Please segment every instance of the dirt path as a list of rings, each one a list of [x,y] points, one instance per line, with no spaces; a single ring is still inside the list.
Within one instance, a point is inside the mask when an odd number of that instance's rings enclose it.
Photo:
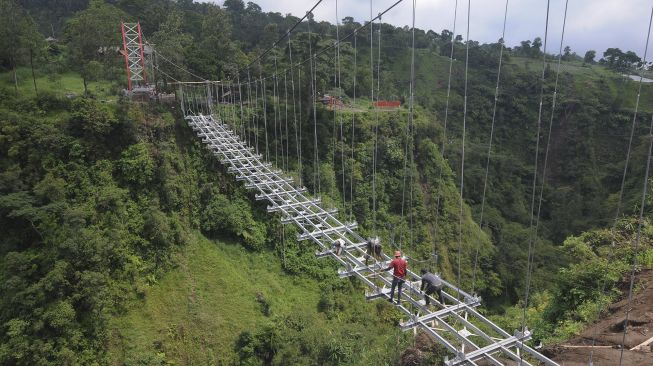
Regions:
[[[564,344],[550,347],[544,352],[556,361],[565,366],[588,365],[591,353],[594,366],[620,365],[622,338],[628,301],[627,297],[610,306],[606,315],[600,320],[587,328],[579,337],[575,338]],[[632,307],[629,317],[628,326],[623,355],[622,365],[653,365],[653,342],[636,350],[632,349],[653,337],[653,270],[647,270],[640,273],[637,277],[636,287],[641,289],[637,294],[633,296]],[[592,345],[594,337],[596,342]]]

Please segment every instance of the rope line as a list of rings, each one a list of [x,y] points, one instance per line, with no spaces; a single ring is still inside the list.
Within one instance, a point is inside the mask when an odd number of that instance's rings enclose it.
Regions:
[[[320,181],[319,154],[318,148],[317,125],[317,119],[316,92],[317,84],[316,75],[317,59],[313,60],[312,51],[312,43],[310,27],[310,17],[308,20],[309,46],[309,57],[311,60],[310,64],[312,97],[313,111],[314,133],[314,184],[317,188],[317,193],[319,196],[321,192]]]
[[[303,174],[303,161],[302,138],[302,123],[303,125],[302,113],[301,80],[301,76],[302,72],[301,68],[298,68],[298,88],[299,100],[298,104],[299,110],[298,116],[299,115],[298,129],[299,137],[298,135],[299,141],[299,155],[298,160],[300,164],[300,172],[299,176],[300,186],[302,186]]]
[[[343,210],[346,210],[346,194],[345,171],[344,146],[344,140],[342,111],[337,112],[340,106],[337,102],[333,105],[334,109],[334,117],[339,116],[340,138],[340,150],[342,181],[342,204]],[[340,26],[338,14],[338,0],[335,0],[336,30],[336,57],[337,79],[337,90],[338,94],[342,91],[341,76],[341,58],[340,47],[339,30]],[[336,146],[335,141],[335,132],[334,135],[334,157],[333,165],[334,171],[336,166],[335,163]],[[334,129],[336,122],[334,118]],[[338,100],[342,102],[342,98]]]
[[[266,160],[270,161],[269,144],[268,134],[267,121],[267,90],[265,82],[265,79],[262,79],[262,88],[263,110],[264,130],[265,136],[265,144]],[[259,62],[259,69],[261,69],[261,66]],[[260,70],[260,75],[262,78],[262,74]]]
[[[256,147],[256,154],[260,154],[258,138],[259,132],[260,134],[259,125],[259,118],[258,114],[259,106],[258,98],[259,100],[258,93],[258,83],[255,83],[255,109],[254,118],[253,122],[254,122],[255,133],[254,135]]]
[[[637,252],[638,254],[641,238],[641,233],[644,220],[644,208],[646,204],[649,174],[651,158],[653,146],[653,117],[652,115],[648,138],[649,137],[650,141],[647,156],[647,160],[644,178],[638,223],[636,237],[633,250],[634,250],[633,261],[630,276],[628,298],[625,317],[623,335],[622,339],[619,365],[622,365],[627,332],[629,319],[633,297],[633,292],[634,282],[637,264]]]
[[[413,0],[412,8],[412,40],[411,63],[410,99],[410,112],[409,119],[410,123],[409,128],[409,140],[410,144],[409,148],[410,152],[410,174],[409,215],[409,235],[410,233],[409,242],[410,248],[413,248],[414,225],[413,204],[413,193],[415,185],[414,182],[415,178],[414,152],[415,148],[414,143],[414,114],[415,106],[414,102],[415,84],[416,83],[415,76],[415,30],[416,8],[416,0]]]
[[[413,92],[415,72],[415,0],[413,0],[412,17],[412,26],[411,55],[409,93],[409,111],[408,122],[406,126],[406,139],[404,153],[402,192],[402,198],[400,214],[402,224],[403,223],[405,210],[406,181],[408,174],[408,162],[409,150],[411,155],[410,181],[411,189],[411,197],[412,195],[412,156],[413,152],[412,147],[412,127],[414,114],[413,107]],[[402,244],[404,240],[404,231],[402,226],[399,243],[399,250],[402,251]],[[412,215],[411,213],[410,234],[410,243],[412,248]],[[409,209],[412,214],[412,200],[411,198]]]
[[[647,157],[647,162],[644,179],[642,194],[642,198],[640,204],[640,208],[636,238],[634,248],[633,262],[630,277],[628,300],[628,304],[626,310],[623,335],[622,339],[619,365],[621,366],[623,361],[623,356],[630,313],[631,309],[634,281],[637,262],[637,253],[639,249],[643,221],[644,209],[646,201],[651,156],[653,145],[653,117],[652,115],[649,133],[650,142]],[[652,7],[647,35],[645,50],[643,61],[644,61],[643,65],[646,65],[646,59],[648,48],[651,29],[651,25],[653,21],[653,7]],[[638,109],[643,77],[640,74],[640,81],[633,124],[634,124]]]
[[[616,244],[616,228],[621,214],[621,210],[625,187],[626,178],[631,155],[632,145],[638,111],[643,80],[643,76],[640,77],[634,112],[632,122],[626,157],[621,183],[618,202],[612,226],[610,231],[611,237],[611,247],[614,248]],[[593,333],[589,359],[587,363],[592,364],[594,352],[594,347],[596,343],[597,331],[596,328]],[[646,63],[651,26],[651,21],[653,18],[653,7],[651,18],[649,21],[649,27],[643,60],[644,64]],[[605,294],[607,289],[607,280],[601,282],[601,294]],[[608,259],[610,263],[614,255],[615,251],[611,250]]]
[[[533,233],[535,210],[535,202],[538,173],[539,149],[540,144],[541,126],[543,104],[545,83],[546,61],[546,53],[548,37],[550,6],[550,0],[547,0],[545,28],[545,34],[543,46],[543,53],[541,79],[540,96],[537,124],[536,144],[535,153],[533,177],[531,203],[531,209],[527,260],[526,277],[527,279],[525,292],[521,326],[524,332],[526,328],[526,315],[528,304],[528,299],[530,291],[530,280],[533,255],[533,248],[534,240]],[[520,341],[520,348],[523,348],[524,341]]]
[[[461,155],[460,189],[460,196],[459,203],[460,207],[459,216],[459,231],[458,256],[457,260],[458,268],[457,274],[458,280],[458,296],[459,298],[462,285],[461,271],[463,231],[464,199],[464,178],[465,156],[466,125],[467,119],[468,93],[468,77],[469,55],[469,34],[470,24],[471,4],[471,0],[468,0],[467,19],[466,46],[465,66],[464,77],[464,95],[463,118],[462,132]]]
[[[248,133],[246,134],[246,138],[249,145],[250,146],[252,146],[251,139],[252,124],[253,120],[249,116],[253,117],[253,113],[251,99],[251,85],[249,84],[250,78],[250,72],[248,68],[247,70],[247,76],[248,80],[247,91],[247,100],[249,115],[247,119],[247,125]]]
[[[377,107],[374,108],[375,114],[374,143],[373,150],[373,175],[372,179],[373,197],[373,229],[375,236],[377,232],[377,202],[376,175],[378,156],[378,141],[379,117],[379,111]],[[381,79],[380,70],[381,46],[381,34],[382,22],[379,17],[378,38],[377,47],[378,51],[377,62],[377,100],[379,100],[380,86],[380,77]],[[372,2],[370,2],[370,11],[372,15]],[[372,90],[374,87],[374,80],[372,77]],[[372,42],[373,38],[373,31],[370,35]],[[372,98],[372,102],[374,103],[374,98]],[[370,52],[373,52],[372,47]],[[373,60],[371,57],[371,63]]]
[[[486,199],[487,186],[493,141],[495,126],[497,106],[499,91],[502,65],[503,61],[503,54],[505,46],[505,34],[507,19],[509,0],[506,0],[504,14],[503,27],[501,37],[499,41],[500,45],[499,61],[496,82],[493,106],[492,118],[488,149],[485,170],[479,223],[481,230],[483,229],[483,222]],[[476,278],[477,272],[480,247],[480,242],[476,247],[472,278],[472,293],[476,292],[475,291]]]
[[[208,80],[194,73],[189,70],[178,65],[177,64],[166,57],[158,50],[156,52],[157,60],[160,56],[162,59],[180,70],[185,72],[201,81],[205,82]],[[154,49],[153,45],[148,42],[143,35],[141,35],[143,42],[149,46],[153,49]],[[170,78],[177,82],[180,82],[161,71],[158,65],[156,67],[158,71],[162,72]]]
[[[273,79],[273,98],[272,103],[274,119],[274,135],[275,139],[274,143],[275,157],[275,165],[279,166],[278,162],[279,144],[279,138],[277,132],[278,127],[277,111],[278,113],[277,83],[278,78],[276,74],[277,68],[276,55],[274,58],[275,75]],[[282,169],[283,167],[283,154],[282,156]],[[282,151],[284,146],[281,146]]]
[[[445,158],[445,150],[447,142],[447,126],[449,113],[449,109],[451,89],[452,74],[455,37],[456,29],[458,0],[456,0],[454,8],[453,31],[451,35],[451,45],[449,63],[449,72],[447,86],[447,90],[445,106],[445,112],[443,126],[443,138],[441,150],[442,157]],[[437,242],[439,226],[440,209],[440,205],[442,197],[442,187],[443,167],[440,167],[438,181],[439,183],[436,201],[436,207],[434,227],[434,253],[437,253]]]
[[[291,36],[292,35],[288,34],[288,48],[290,64],[290,69],[292,97],[293,101],[293,124],[294,128],[296,149],[297,161],[297,165],[299,184],[300,188],[302,185],[302,174],[301,153],[301,149],[300,140],[298,134],[297,108],[296,101],[295,89],[294,72],[292,54],[292,45]],[[301,103],[301,92],[300,94],[300,105]],[[300,122],[301,124],[301,117]]]
[[[261,60],[263,56],[267,55],[271,51],[287,37],[290,37],[294,29],[298,26],[305,20],[308,18],[309,14],[311,14],[323,0],[318,0],[312,8],[306,12],[304,16],[301,18],[288,30],[269,47],[253,60],[243,67],[236,70],[236,74],[240,73],[243,69],[247,68],[252,65],[256,62]],[[309,21],[310,24],[310,18]]]
[[[353,200],[354,180],[355,158],[355,117],[356,113],[352,110],[352,118],[351,141],[351,166],[350,189],[350,221],[353,221],[354,213],[353,214],[354,206]],[[357,38],[358,37],[354,36],[354,48],[353,77],[353,105],[355,109],[356,103],[356,90],[357,68]]]
[[[288,74],[284,73],[284,90],[285,108],[284,106],[285,112],[285,116],[284,118],[286,135],[285,139],[286,155],[285,162],[286,160],[286,169],[289,170],[290,161],[289,160],[289,145],[290,141],[289,137],[288,120],[288,102],[287,79],[287,75]]]

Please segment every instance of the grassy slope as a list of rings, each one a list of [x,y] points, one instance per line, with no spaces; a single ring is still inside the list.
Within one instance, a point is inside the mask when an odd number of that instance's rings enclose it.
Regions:
[[[308,320],[301,336],[309,338],[333,338],[346,327],[352,332],[366,332],[363,344],[369,344],[374,353],[360,350],[360,362],[378,364],[389,363],[398,355],[386,346],[406,339],[390,321],[370,325],[365,316],[350,325],[349,312],[329,318],[316,310],[321,291],[318,282],[301,276],[291,276],[283,274],[278,258],[271,253],[250,253],[238,245],[212,242],[197,233],[192,241],[178,256],[179,266],[165,275],[157,284],[147,289],[144,301],[136,301],[128,312],[112,321],[110,355],[113,364],[147,364],[164,360],[176,364],[230,364],[238,360],[234,346],[240,333],[246,330],[254,333],[269,324],[276,318],[294,317]],[[384,304],[365,303],[362,291],[354,289],[347,296],[354,313],[374,314],[379,307],[389,311]],[[272,314],[266,318],[256,297],[259,291],[270,304]],[[386,353],[377,351],[386,348]]]
[[[36,71],[36,83],[39,92],[45,92],[67,94],[81,95],[85,92],[82,78],[78,73],[68,72],[61,74],[56,74],[52,77],[40,71]],[[88,88],[89,92],[108,101],[114,101],[118,98],[111,93],[113,82],[105,80],[99,81],[88,81]],[[17,69],[18,90],[20,94],[28,96],[33,96],[35,92],[30,68],[22,67]],[[14,90],[14,76],[12,71],[0,73],[0,85],[4,86],[9,90]]]

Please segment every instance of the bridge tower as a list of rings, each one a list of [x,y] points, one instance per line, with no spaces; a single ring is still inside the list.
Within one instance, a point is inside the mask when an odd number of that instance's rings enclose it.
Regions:
[[[133,87],[137,85],[143,85],[147,83],[147,77],[145,69],[145,63],[144,50],[141,32],[140,23],[127,23],[123,22],[121,25],[123,42],[123,52],[125,59],[126,68],[128,79],[128,90],[132,91]]]

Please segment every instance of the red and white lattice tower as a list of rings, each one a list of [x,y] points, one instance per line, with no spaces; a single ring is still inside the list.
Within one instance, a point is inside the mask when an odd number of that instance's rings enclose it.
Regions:
[[[125,58],[128,81],[128,90],[132,91],[133,85],[147,84],[147,76],[145,70],[145,64],[144,51],[141,32],[140,23],[126,23],[122,22],[123,53]]]

